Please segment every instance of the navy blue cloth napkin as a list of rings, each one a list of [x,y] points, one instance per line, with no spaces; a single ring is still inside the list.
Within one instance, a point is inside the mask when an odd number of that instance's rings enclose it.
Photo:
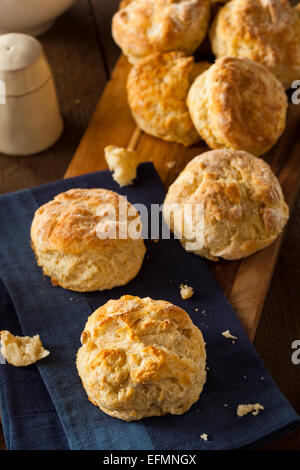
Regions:
[[[51,351],[51,355],[33,367],[17,369],[5,364],[0,366],[1,402],[3,426],[8,449],[81,449],[130,450],[134,449],[159,450],[234,449],[260,443],[268,439],[277,437],[299,425],[299,417],[278,389],[255,351],[239,321],[203,259],[184,251],[177,240],[159,240],[158,244],[147,240],[147,255],[139,275],[125,287],[116,288],[110,291],[81,294],[53,287],[37,265],[30,244],[30,226],[35,210],[61,192],[76,187],[86,188],[101,187],[113,190],[127,196],[130,203],[162,204],[165,194],[164,189],[151,163],[140,165],[137,180],[132,187],[120,188],[114,183],[109,172],[101,172],[61,181],[36,188],[2,196],[0,200],[0,292],[1,296],[0,329],[10,329],[13,333],[29,335],[40,334],[45,347]],[[89,402],[76,371],[75,359],[80,343],[80,335],[91,312],[112,298],[118,298],[125,293],[167,300],[187,310],[195,324],[202,330],[206,342],[209,368],[207,382],[198,402],[185,415],[148,418],[137,422],[128,423],[109,417]],[[258,416],[237,417],[236,408],[239,404],[259,402],[266,407]],[[183,282],[195,287],[195,296],[185,301],[179,296],[179,285]],[[234,343],[221,334],[227,329],[238,338]],[[200,438],[203,433],[208,435],[207,442]]]

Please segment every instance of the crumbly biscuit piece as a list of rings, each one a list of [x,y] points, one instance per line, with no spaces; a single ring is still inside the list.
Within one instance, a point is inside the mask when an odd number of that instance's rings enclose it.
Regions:
[[[91,402],[109,415],[127,421],[137,420],[146,417],[185,413],[198,399],[206,380],[205,364],[206,360],[205,344],[201,333],[184,310],[168,302],[126,295],[117,300],[111,300],[93,313],[89,318],[81,337],[82,346],[77,353],[77,367],[84,387]]]
[[[98,189],[73,189],[58,195],[50,202],[42,206],[36,211],[31,228],[32,246],[35,252],[38,264],[42,267],[45,274],[51,277],[52,283],[71,290],[83,292],[97,290],[103,290],[126,284],[137,275],[141,267],[146,250],[144,242],[140,235],[141,231],[141,221],[135,208],[124,198],[115,192],[97,188]]]
[[[133,150],[131,150],[111,145],[104,149],[105,154],[105,158],[109,168],[113,173],[113,178],[121,187],[131,185],[136,177],[137,173],[137,168],[139,163],[137,153]]]
[[[250,413],[255,416],[262,410],[264,410],[264,407],[261,405],[257,403],[255,404],[244,404],[238,405],[237,409],[237,413],[238,417],[242,417]]]
[[[229,148],[248,151],[254,155],[259,156],[267,152],[277,141],[285,129],[287,108],[287,98],[283,86],[273,74],[264,66],[245,58],[238,58],[226,57],[218,60],[207,70],[197,77],[190,89],[187,101],[191,117],[197,130],[211,149],[224,148]]]
[[[220,257],[230,260],[243,258],[250,255],[272,243],[282,231],[288,219],[289,209],[285,202],[279,182],[266,162],[245,152],[222,149],[203,153],[192,160],[169,188],[164,204],[163,211],[165,221],[178,236],[183,246],[189,250],[187,243],[192,241],[195,233],[203,232],[203,246],[193,251],[197,254],[216,261]],[[182,219],[180,215],[185,205],[190,205],[194,209],[198,206],[204,207],[204,222],[201,227],[197,225],[197,219],[193,216],[190,228],[182,229]]]
[[[176,51],[164,54],[155,54],[144,59],[132,68],[127,80],[128,101],[134,118],[140,129],[149,134],[167,141],[176,142],[189,146],[201,140],[195,128],[190,117],[186,102],[189,89],[195,78],[211,65],[207,62],[195,63],[193,57],[187,57],[181,52]]]
[[[187,285],[181,284],[180,287],[180,294],[182,299],[185,300],[191,298],[193,296],[194,292],[193,288]]]
[[[33,364],[42,359],[48,356],[50,352],[44,349],[39,334],[32,337],[24,336],[26,337],[16,336],[13,335],[8,331],[5,330],[0,332],[1,348],[1,352],[3,356],[9,364],[19,367],[27,366]]]
[[[229,330],[225,330],[227,331],[222,332],[222,334],[225,338],[229,339],[233,339],[234,340],[238,339],[237,337],[231,334]]]
[[[269,68],[283,84],[286,88],[290,88],[292,82],[300,78],[300,26],[299,5],[294,9],[287,0],[231,0],[218,13],[213,23],[210,33],[213,52],[218,58],[223,56],[246,57],[262,64]]]
[[[135,63],[144,57],[159,52],[167,52],[177,50],[183,51],[187,54],[192,54],[200,44],[204,38],[207,32],[210,14],[210,0],[127,0],[121,2],[119,11],[114,15],[112,23],[112,33],[115,41],[120,47],[131,63]]]

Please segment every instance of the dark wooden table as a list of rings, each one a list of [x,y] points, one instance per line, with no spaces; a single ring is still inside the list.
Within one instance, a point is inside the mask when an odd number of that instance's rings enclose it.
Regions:
[[[61,107],[65,122],[65,131],[59,142],[49,150],[39,155],[27,157],[11,157],[0,155],[0,192],[4,193],[37,185],[62,178],[91,116],[119,54],[119,50],[112,41],[110,27],[112,14],[116,10],[119,0],[77,0],[76,4],[61,18],[51,30],[40,38],[52,68],[56,81]],[[287,229],[285,238],[281,251],[256,335],[254,345],[281,390],[289,400],[296,410],[300,414],[300,366],[293,365],[291,361],[291,344],[296,339],[300,339],[300,246],[300,195],[299,195]],[[281,439],[264,446],[264,449],[300,449],[300,429]],[[0,431],[0,450],[5,448],[3,436]]]

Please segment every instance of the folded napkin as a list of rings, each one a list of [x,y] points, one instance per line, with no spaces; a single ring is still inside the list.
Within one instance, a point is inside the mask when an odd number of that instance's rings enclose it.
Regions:
[[[139,275],[126,286],[103,292],[80,294],[52,286],[37,265],[30,244],[30,226],[35,209],[61,192],[76,187],[86,188],[101,187],[113,190],[127,196],[130,203],[161,204],[166,193],[151,163],[140,165],[136,182],[132,187],[119,188],[113,181],[109,172],[101,172],[61,181],[36,188],[2,196],[0,200],[0,255],[1,302],[0,329],[11,329],[12,333],[28,335],[40,334],[44,345],[52,354],[33,367],[17,369],[6,364],[0,365],[1,403],[3,426],[8,449],[52,449],[161,450],[234,449],[260,443],[279,436],[300,424],[298,416],[280,392],[256,353],[243,328],[203,259],[184,251],[177,240],[159,240],[158,244],[147,240],[147,255]],[[137,422],[128,423],[109,417],[89,402],[76,371],[75,359],[80,343],[80,335],[91,312],[112,298],[118,298],[125,293],[167,300],[185,309],[203,333],[206,342],[209,368],[207,382],[198,402],[185,415],[148,418]],[[240,404],[259,402],[266,408],[256,416],[248,415],[239,419],[235,408]],[[191,299],[183,301],[179,294],[179,285],[183,282],[195,288],[195,294]],[[233,342],[221,335],[226,329],[239,338]],[[202,434],[208,434],[208,441],[201,439]]]

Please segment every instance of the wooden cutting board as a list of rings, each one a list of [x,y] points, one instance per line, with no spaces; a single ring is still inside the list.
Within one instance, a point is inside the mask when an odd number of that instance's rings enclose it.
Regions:
[[[204,142],[187,149],[180,145],[165,142],[147,135],[138,130],[133,120],[127,103],[126,80],[130,67],[125,57],[121,56],[101,98],[94,115],[67,171],[65,177],[71,177],[108,168],[104,156],[104,147],[111,144],[136,149],[142,161],[152,160],[166,188],[175,180],[179,173],[192,158],[208,149]],[[251,340],[253,340],[268,289],[283,236],[265,249],[241,261],[221,261],[217,263],[208,262],[220,285],[229,299]],[[286,130],[277,145],[265,156],[265,160],[271,164],[273,170],[280,180],[287,203],[292,209],[299,185],[300,179],[300,106],[290,104]]]

